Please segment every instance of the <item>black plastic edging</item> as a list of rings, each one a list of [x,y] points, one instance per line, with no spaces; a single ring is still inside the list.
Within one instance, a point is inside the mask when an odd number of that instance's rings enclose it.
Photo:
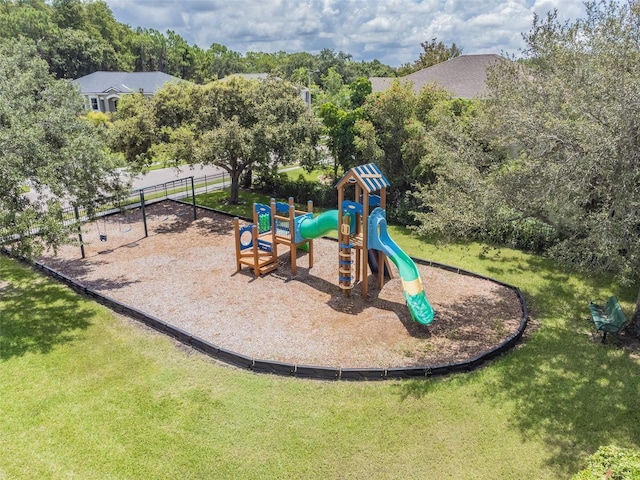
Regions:
[[[350,381],[421,378],[447,375],[474,370],[490,360],[509,351],[521,338],[527,325],[528,311],[524,297],[519,288],[479,274],[454,267],[420,259],[413,259],[418,263],[487,280],[511,289],[517,295],[522,309],[522,317],[518,330],[497,346],[467,361],[428,366],[395,367],[386,369],[378,368],[341,368],[320,366],[298,365],[254,358],[219,347],[186,331],[135,308],[129,306],[89,288],[77,281],[37,261],[32,265],[39,271],[56,280],[67,285],[75,291],[92,299],[116,312],[123,314],[173,338],[178,341],[220,361],[258,373],[265,373],[311,379],[328,380],[345,380]],[[9,255],[8,251],[2,247],[2,253]],[[220,213],[231,216],[223,212],[208,209]]]

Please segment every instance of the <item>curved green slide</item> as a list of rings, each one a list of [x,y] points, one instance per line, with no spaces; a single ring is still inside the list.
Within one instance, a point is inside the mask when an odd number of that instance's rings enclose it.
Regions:
[[[317,238],[325,235],[333,230],[338,230],[338,210],[330,210],[325,212],[324,212],[314,218],[308,217],[303,218],[299,224],[299,233],[302,238],[309,239]]]
[[[434,316],[434,310],[428,301],[423,288],[417,265],[390,237],[387,230],[384,210],[378,207],[371,214],[369,218],[369,248],[383,251],[397,267],[401,278],[407,306],[413,319],[420,324],[427,325],[432,323]],[[312,239],[320,237],[338,228],[338,210],[330,210],[323,213],[314,218],[308,216],[301,219],[297,229],[300,236],[306,239]]]
[[[384,209],[376,208],[371,214],[369,218],[368,240],[369,248],[380,250],[386,254],[397,267],[402,281],[404,293],[408,308],[413,319],[420,324],[427,325],[432,323],[434,316],[434,310],[428,301],[423,288],[417,265],[393,240],[388,233]]]

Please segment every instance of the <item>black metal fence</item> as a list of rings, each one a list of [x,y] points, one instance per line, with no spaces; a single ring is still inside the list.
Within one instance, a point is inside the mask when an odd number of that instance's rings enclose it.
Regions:
[[[229,187],[231,182],[228,173],[219,174],[196,177],[192,176],[138,189],[131,190],[124,196],[106,198],[90,207],[77,207],[69,205],[63,206],[60,213],[60,220],[64,226],[75,226],[114,214],[126,212],[168,199],[179,200],[192,197],[198,194],[208,193]],[[29,236],[36,235],[41,231],[37,221],[34,221],[32,226],[23,229],[20,233],[10,232],[8,228],[3,229],[0,225],[0,245],[17,240],[22,236]]]

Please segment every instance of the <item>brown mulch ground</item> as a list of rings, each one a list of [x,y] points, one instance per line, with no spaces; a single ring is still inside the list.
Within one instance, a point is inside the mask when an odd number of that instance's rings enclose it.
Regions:
[[[378,368],[435,365],[470,359],[496,346],[517,330],[523,314],[515,292],[492,282],[420,265],[419,269],[427,295],[437,314],[432,325],[423,326],[413,321],[404,303],[401,282],[393,265],[394,278],[378,289],[374,276],[369,277],[369,296],[363,299],[357,285],[351,297],[345,297],[337,285],[338,246],[329,239],[314,240],[314,267],[309,271],[307,253],[298,252],[298,274],[291,276],[289,249],[280,247],[280,270],[256,279],[247,266],[237,273],[232,218],[199,209],[198,219],[193,221],[193,208],[169,201],[147,207],[149,236],[145,238],[139,211],[122,218],[115,216],[85,226],[83,230],[86,258],[81,260],[79,247],[63,247],[55,257],[48,253],[41,262],[105,295],[144,311],[219,346],[254,358],[298,364],[349,368],[364,367]],[[107,242],[99,242],[99,234],[107,234]]]

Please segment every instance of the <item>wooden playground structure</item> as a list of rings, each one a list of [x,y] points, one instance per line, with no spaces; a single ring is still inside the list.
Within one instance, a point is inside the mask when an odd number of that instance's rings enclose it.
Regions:
[[[337,183],[339,212],[339,286],[348,295],[356,282],[361,281],[362,295],[366,296],[368,292],[368,279],[369,267],[377,276],[378,288],[383,288],[385,275],[391,279],[389,264],[385,253],[379,250],[370,251],[368,226],[371,209],[377,207],[386,209],[386,188],[390,186],[389,182],[375,164],[367,164],[350,169]],[[347,189],[353,188],[353,201],[345,200]],[[353,274],[355,262],[355,279]]]
[[[383,251],[370,248],[369,233],[369,224],[371,210],[377,208],[384,210],[386,206],[386,188],[391,185],[375,164],[367,164],[350,169],[337,183],[338,199],[337,221],[334,227],[339,232],[338,273],[340,289],[348,296],[356,283],[360,281],[363,297],[368,294],[368,279],[369,269],[377,275],[377,283],[380,289],[384,284],[385,277],[391,278],[388,259]],[[278,268],[278,245],[284,245],[290,249],[292,275],[297,273],[296,251],[299,247],[309,251],[309,268],[313,268],[313,239],[301,236],[300,225],[307,220],[313,220],[313,202],[307,202],[307,211],[296,210],[293,198],[289,198],[288,203],[277,202],[272,198],[270,206],[254,203],[252,224],[241,227],[238,218],[234,218],[234,224],[236,243],[236,265],[239,272],[243,265],[251,266],[256,277],[270,272]],[[346,196],[357,201],[345,200]]]
[[[288,203],[277,202],[272,198],[269,206],[256,203],[253,209],[253,223],[245,226],[241,227],[238,218],[234,218],[234,227],[236,242],[236,254],[237,272],[245,265],[252,267],[255,277],[277,270],[278,266],[278,245],[284,245],[290,249],[291,267],[292,274],[297,274],[297,257],[296,252],[298,248],[307,249],[309,254],[309,268],[313,268],[313,239],[302,239],[296,238],[296,218],[303,216],[313,216],[313,201],[307,201],[307,211],[295,210],[294,198],[289,198]]]

